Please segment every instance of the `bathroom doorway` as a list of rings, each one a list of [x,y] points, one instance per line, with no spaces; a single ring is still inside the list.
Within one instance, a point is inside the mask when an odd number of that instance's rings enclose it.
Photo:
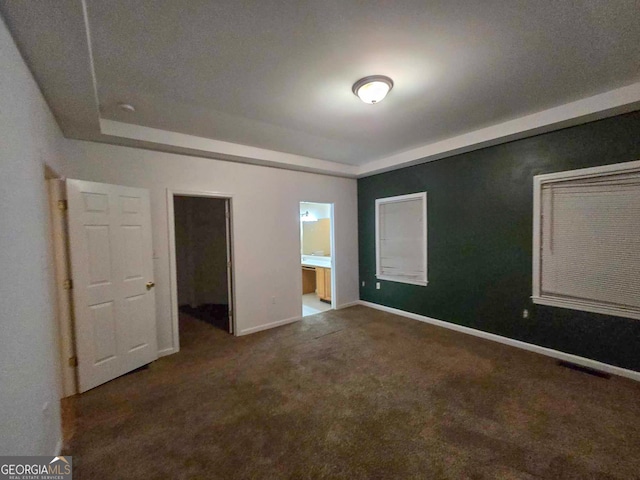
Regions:
[[[334,308],[335,275],[334,260],[334,241],[333,204],[329,203],[305,202],[300,202],[300,231],[302,286],[302,317],[314,315]]]

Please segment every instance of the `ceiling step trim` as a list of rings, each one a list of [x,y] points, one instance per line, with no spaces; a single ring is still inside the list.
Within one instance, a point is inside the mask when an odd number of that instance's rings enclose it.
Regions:
[[[347,177],[356,177],[357,167],[350,165],[309,157],[228,142],[159,129],[100,118],[100,125],[101,133],[105,135],[139,141],[156,145],[164,145],[206,153],[210,155],[218,155],[220,159],[237,161],[243,163],[257,164],[289,169]]]
[[[509,121],[415,148],[363,164],[358,168],[358,177],[364,177],[396,169],[436,160],[462,153],[543,133],[625,113],[640,109],[640,82],[633,84]]]

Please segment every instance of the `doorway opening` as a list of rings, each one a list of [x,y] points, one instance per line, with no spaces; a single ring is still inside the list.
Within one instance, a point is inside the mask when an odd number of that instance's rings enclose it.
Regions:
[[[334,244],[333,203],[300,202],[300,233],[302,280],[302,316],[314,315],[334,308],[335,302],[333,292],[335,291]]]
[[[215,328],[234,334],[233,309],[232,255],[231,226],[231,199],[227,197],[182,194],[174,193],[173,200],[174,225],[176,306],[180,313],[204,322]]]

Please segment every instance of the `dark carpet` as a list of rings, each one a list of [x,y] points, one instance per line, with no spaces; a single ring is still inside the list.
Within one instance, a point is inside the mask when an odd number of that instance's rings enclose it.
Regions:
[[[359,306],[308,317],[294,324],[242,337],[234,337],[204,323],[181,316],[181,353],[157,360],[149,368],[127,375],[70,400],[76,419],[75,432],[64,453],[73,456],[75,479],[196,479],[542,479],[640,479],[640,383],[616,377],[606,379],[558,366],[553,359]]]
[[[229,329],[229,306],[225,304],[204,304],[196,307],[193,307],[186,305],[179,308],[180,313],[183,313],[190,317],[198,319],[223,330],[228,333]]]

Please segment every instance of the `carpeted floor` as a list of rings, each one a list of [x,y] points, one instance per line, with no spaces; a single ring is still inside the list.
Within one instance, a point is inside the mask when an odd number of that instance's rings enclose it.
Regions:
[[[227,304],[204,304],[197,307],[184,306],[180,306],[179,311],[189,317],[204,321],[213,326],[221,329],[228,333],[229,329],[229,309]]]
[[[77,420],[74,436],[64,450],[73,457],[75,479],[185,479],[189,478],[232,479],[615,479],[640,479],[640,383],[618,378],[604,379],[557,366],[553,359],[359,306],[308,317],[294,324],[238,338],[196,320],[181,316],[181,353],[155,361],[150,367],[115,380],[71,400]]]

